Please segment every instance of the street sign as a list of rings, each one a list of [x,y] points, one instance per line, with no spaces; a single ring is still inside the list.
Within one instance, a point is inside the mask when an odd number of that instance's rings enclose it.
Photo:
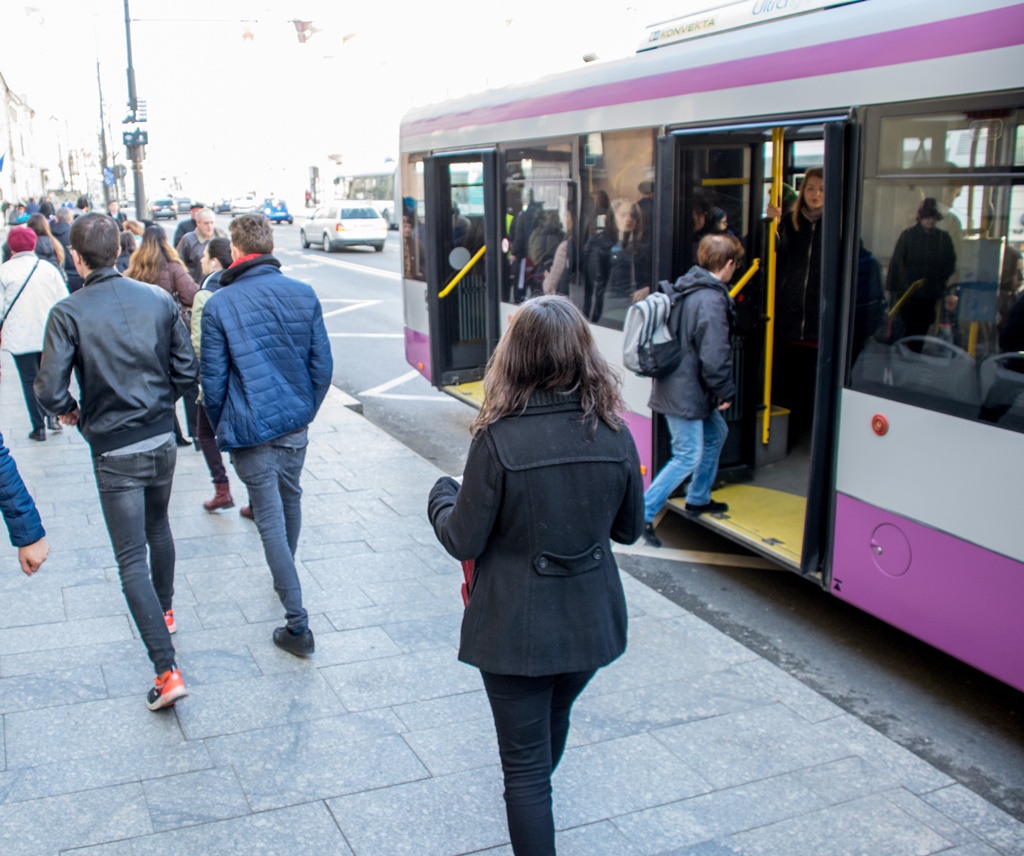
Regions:
[[[104,184],[107,186],[113,186],[115,183],[115,178],[114,171],[108,167],[104,167],[103,172]]]

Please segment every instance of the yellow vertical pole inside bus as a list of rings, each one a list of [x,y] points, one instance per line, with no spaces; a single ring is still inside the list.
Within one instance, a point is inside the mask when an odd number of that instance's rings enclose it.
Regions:
[[[768,263],[767,268],[765,310],[766,315],[763,402],[762,427],[762,444],[768,445],[770,434],[773,361],[774,351],[774,322],[776,297],[777,241],[779,220],[771,218],[769,228],[769,236],[767,252]],[[779,127],[772,130],[772,181],[769,200],[771,206],[781,209],[783,168],[782,158],[783,150],[784,129]]]

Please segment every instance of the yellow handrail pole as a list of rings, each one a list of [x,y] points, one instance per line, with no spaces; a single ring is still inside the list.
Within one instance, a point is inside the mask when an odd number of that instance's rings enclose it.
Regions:
[[[769,232],[765,311],[767,318],[765,333],[765,368],[763,394],[762,435],[762,445],[769,443],[771,408],[773,360],[774,352],[774,318],[775,314],[778,222],[775,218],[771,218]],[[770,193],[770,204],[781,209],[782,183],[783,172],[782,163],[784,129],[780,127],[772,130],[772,183]]]
[[[979,322],[975,321],[971,321],[969,326],[968,351],[971,357],[976,357],[977,346],[979,335]]]
[[[888,316],[890,319],[895,317],[898,312],[909,299],[926,281],[922,278],[913,282],[888,312]]]
[[[439,300],[446,297],[469,271],[479,260],[484,255],[487,245],[483,245],[466,265],[449,283],[438,295]]]
[[[747,271],[743,276],[733,287],[729,293],[730,298],[735,298],[741,292],[743,288],[756,273],[759,269],[760,265],[760,258],[755,258]]]

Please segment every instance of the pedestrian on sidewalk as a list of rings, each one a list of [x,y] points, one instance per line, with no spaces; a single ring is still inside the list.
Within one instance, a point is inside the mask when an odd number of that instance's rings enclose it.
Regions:
[[[20,378],[32,430],[28,438],[38,441],[46,441],[46,416],[32,388],[39,369],[46,322],[51,309],[68,294],[63,277],[58,269],[35,254],[37,234],[25,225],[11,228],[8,238],[13,254],[9,261],[0,265],[0,291],[2,295],[2,319],[0,323],[0,346],[13,356]]]
[[[286,611],[286,625],[275,629],[272,640],[280,648],[298,656],[313,654],[314,645],[294,560],[301,527],[301,473],[306,453],[308,428],[329,390],[333,369],[331,350],[318,297],[310,286],[280,273],[280,263],[273,255],[273,227],[261,213],[236,217],[230,224],[232,265],[220,275],[220,288],[204,303],[201,324],[203,403],[221,449],[229,452],[238,477],[246,484],[253,513],[277,593]]]
[[[208,243],[217,233],[215,226],[215,216],[212,210],[205,207],[196,213],[195,219],[196,229],[186,234],[176,246],[177,252],[193,280],[198,284],[204,282],[204,274],[201,264],[204,251]]]
[[[644,539],[648,545],[659,548],[662,544],[654,529],[654,520],[673,491],[692,474],[684,508],[691,514],[722,513],[728,510],[728,504],[713,500],[711,494],[721,451],[728,434],[728,427],[722,414],[731,404],[736,395],[730,337],[735,312],[728,285],[744,255],[742,244],[730,233],[704,235],[698,246],[696,265],[669,287],[669,294],[675,300],[684,300],[677,333],[684,345],[683,358],[678,368],[666,377],[654,380],[649,403],[650,410],[664,415],[671,437],[672,457],[656,476],[644,495]]]
[[[203,307],[208,299],[219,289],[222,272],[232,264],[230,239],[222,237],[213,237],[205,245],[201,261],[202,270],[206,277],[194,300],[191,321],[191,341],[198,360],[202,363],[201,348],[201,323]],[[215,488],[215,496],[202,504],[206,511],[211,512],[234,507],[234,503],[226,470],[214,430],[204,407],[201,387],[198,399],[197,423],[198,439]]]
[[[77,425],[91,449],[100,502],[128,607],[156,671],[156,680],[145,701],[151,711],[171,705],[188,694],[176,663],[170,634],[177,630],[173,612],[175,547],[167,513],[175,465],[174,402],[197,379],[197,362],[175,302],[165,290],[121,276],[114,267],[119,250],[118,223],[104,214],[85,214],[75,220],[70,233],[71,254],[86,285],[53,308],[47,323],[42,362],[34,388],[44,409],[69,426]],[[68,391],[73,368],[82,398],[78,402]]]
[[[35,505],[23,482],[15,462],[0,435],[0,509],[7,527],[12,546],[17,547],[20,567],[26,575],[32,576],[48,558],[49,546],[45,539],[45,532]]]
[[[524,302],[495,350],[484,381],[484,404],[476,420],[461,487],[452,477],[441,478],[430,492],[428,514],[438,539],[455,559],[477,561],[462,625],[459,659],[480,669],[494,719],[504,777],[507,818],[515,856],[553,856],[556,851],[550,780],[565,748],[572,704],[598,669],[621,656],[626,646],[627,613],[623,590],[610,542],[633,543],[642,532],[642,481],[638,453],[623,419],[618,379],[596,347],[584,315],[565,297],[550,295]]]

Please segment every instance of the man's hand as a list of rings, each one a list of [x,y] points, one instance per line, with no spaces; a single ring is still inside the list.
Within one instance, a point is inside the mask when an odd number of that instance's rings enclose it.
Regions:
[[[78,421],[80,412],[78,406],[75,409],[57,417],[62,424],[71,427],[75,426]]]
[[[726,402],[722,402],[717,406],[717,410],[721,411],[725,411],[731,406],[731,402],[727,401]]]
[[[36,572],[47,559],[49,551],[49,546],[45,539],[46,538],[42,538],[32,544],[18,548],[18,557],[21,568],[26,575],[30,576]]]

